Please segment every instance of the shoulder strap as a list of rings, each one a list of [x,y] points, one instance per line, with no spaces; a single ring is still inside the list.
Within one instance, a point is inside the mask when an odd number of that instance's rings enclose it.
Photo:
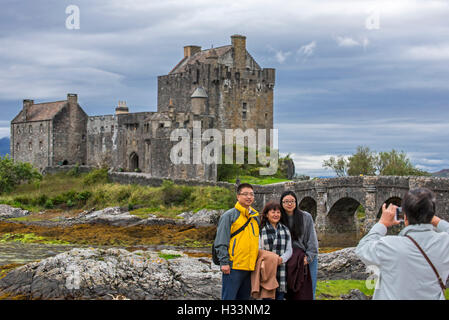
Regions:
[[[432,268],[434,272],[438,279],[439,284],[442,290],[444,295],[446,287],[445,285],[441,279],[441,278],[435,267],[430,260],[423,250],[419,245],[411,236],[407,235],[406,235],[416,246],[420,251],[429,264]]]
[[[244,225],[237,230],[231,234],[230,238],[233,238],[234,237],[246,228],[250,222],[250,221],[252,218],[251,216]]]

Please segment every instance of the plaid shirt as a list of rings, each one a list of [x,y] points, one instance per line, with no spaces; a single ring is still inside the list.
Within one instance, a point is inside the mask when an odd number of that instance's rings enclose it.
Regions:
[[[291,238],[287,227],[285,227],[282,223],[278,223],[276,230],[270,223],[267,223],[262,227],[260,236],[261,240],[261,248],[275,253],[281,257],[287,250],[287,244]],[[284,260],[283,263],[278,266],[277,273],[276,277],[279,284],[279,292],[287,292],[286,279],[286,265]]]

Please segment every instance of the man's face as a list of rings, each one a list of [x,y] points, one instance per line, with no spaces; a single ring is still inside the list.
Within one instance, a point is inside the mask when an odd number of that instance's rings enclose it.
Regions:
[[[237,199],[239,203],[243,206],[248,207],[254,202],[254,193],[253,189],[249,188],[242,188],[237,196]]]

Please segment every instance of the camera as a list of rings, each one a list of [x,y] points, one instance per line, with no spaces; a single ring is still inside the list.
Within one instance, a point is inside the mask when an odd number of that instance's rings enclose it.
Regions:
[[[402,222],[403,222],[403,218],[402,207],[397,207],[396,210],[395,220]]]

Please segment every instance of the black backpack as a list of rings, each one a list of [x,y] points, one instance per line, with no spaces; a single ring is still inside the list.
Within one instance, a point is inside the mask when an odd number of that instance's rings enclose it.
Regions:
[[[212,260],[215,265],[220,265],[220,262],[218,258],[214,243],[212,245]],[[231,234],[230,239],[231,239],[234,237],[246,228],[250,222],[252,218],[253,217],[250,217],[245,224],[233,233]],[[214,240],[216,236],[217,235],[215,235]]]

